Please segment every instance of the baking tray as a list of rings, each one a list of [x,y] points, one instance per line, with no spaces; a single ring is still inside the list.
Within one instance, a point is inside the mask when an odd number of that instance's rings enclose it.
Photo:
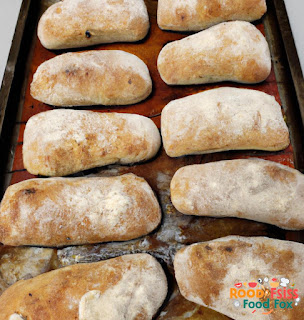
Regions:
[[[169,292],[168,297],[156,319],[202,319],[230,319],[225,316],[187,301],[179,293],[173,276],[172,259],[176,251],[184,245],[202,241],[206,241],[229,235],[258,236],[266,236],[279,239],[286,239],[304,243],[304,233],[287,231],[262,223],[233,218],[216,218],[185,216],[175,210],[171,203],[169,188],[170,180],[177,169],[185,165],[240,158],[256,157],[275,161],[304,171],[303,121],[304,117],[303,79],[293,40],[285,8],[282,0],[267,0],[268,11],[263,19],[254,23],[265,35],[270,46],[272,58],[272,72],[265,82],[255,85],[243,85],[229,82],[209,85],[175,86],[167,86],[161,79],[157,71],[156,63],[158,54],[165,43],[185,37],[190,33],[169,32],[160,30],[156,22],[157,1],[150,0],[146,1],[150,17],[151,28],[147,37],[138,43],[123,43],[95,46],[79,50],[70,50],[50,51],[42,47],[36,35],[37,24],[42,11],[57,0],[47,0],[38,1],[24,0],[21,9],[0,95],[1,163],[1,198],[8,185],[34,177],[23,168],[22,155],[23,131],[30,116],[53,108],[35,100],[30,95],[29,88],[34,72],[41,63],[59,54],[69,51],[81,51],[93,49],[118,49],[133,53],[139,57],[148,65],[153,82],[153,92],[147,100],[132,106],[99,107],[76,108],[93,110],[97,112],[121,112],[141,114],[151,118],[159,128],[161,110],[169,101],[212,88],[224,86],[233,86],[260,90],[273,95],[282,106],[290,132],[291,144],[287,149],[277,152],[251,151],[231,151],[204,155],[188,156],[173,159],[168,157],[162,148],[154,159],[146,163],[129,166],[109,166],[80,173],[76,176],[91,175],[115,175],[132,172],[145,178],[154,190],[162,207],[163,217],[160,227],[150,235],[133,241],[69,247],[56,250],[57,259],[52,265],[52,269],[76,263],[98,261],[127,253],[148,252],[157,257],[167,272],[169,283]],[[0,252],[7,252],[8,248],[0,247]]]

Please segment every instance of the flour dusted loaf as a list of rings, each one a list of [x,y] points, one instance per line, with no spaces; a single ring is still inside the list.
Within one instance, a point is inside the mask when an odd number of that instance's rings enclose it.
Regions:
[[[259,19],[263,16],[267,9],[265,0],[211,0],[190,0],[186,1],[166,0],[159,0],[157,16],[158,24],[161,29],[180,31],[197,31],[202,30],[216,24],[226,21],[236,20],[253,21]]]
[[[74,106],[97,105],[126,105],[136,103],[141,101],[148,97],[152,89],[152,83],[148,68],[144,62],[135,55],[119,50],[95,50],[91,51],[76,53],[68,53],[57,56],[41,64],[34,75],[31,85],[31,95],[36,99],[45,103],[56,106]]]
[[[2,201],[0,209],[0,242],[11,246],[26,245],[58,246],[105,242],[130,240],[147,234],[157,227],[161,219],[161,211],[157,200],[151,188],[145,180],[132,174],[127,174],[122,176],[112,177],[66,178],[33,179],[24,181],[11,186],[7,190]]]
[[[43,46],[49,49],[58,49],[84,47],[102,43],[125,42],[133,42],[143,39],[146,35],[149,29],[149,19],[146,6],[144,0],[65,0],[51,6],[42,16],[38,25],[38,36]]]
[[[180,40],[169,43],[160,52],[157,63],[160,75],[164,82],[170,85],[184,85],[209,83],[223,81],[231,81],[245,83],[257,83],[266,79],[270,73],[271,69],[271,59],[268,45],[262,33],[253,25],[247,22],[239,21],[233,22],[225,22]]]
[[[280,106],[273,97],[262,92],[253,90],[223,87],[222,88],[214,89],[172,101],[163,109],[161,119],[161,131],[165,150],[168,155],[172,157],[176,157],[189,154],[201,154],[227,150],[244,149],[256,149],[274,151],[285,149],[289,144],[289,132],[283,118]]]
[[[8,320],[12,314],[19,314],[22,319],[35,320],[33,319],[64,320],[70,319],[89,320],[97,319],[102,320],[133,320],[138,319],[151,320],[161,306],[167,294],[167,279],[161,266],[156,259],[147,254],[133,254],[95,263],[74,265],[50,272],[29,280],[18,282],[7,290],[0,297],[0,320]]]
[[[48,176],[62,176],[88,169],[115,163],[127,164],[147,160],[153,157],[157,152],[160,146],[160,135],[158,129],[151,119],[142,116],[133,114],[103,113],[89,111],[85,111],[61,109],[40,113],[30,118],[26,125],[24,134],[23,153],[23,160],[25,168],[32,174],[38,174]]]
[[[171,182],[171,200],[176,209],[185,214],[203,216],[226,217],[238,217],[272,224],[284,229],[297,230],[304,229],[304,217],[303,213],[304,201],[304,175],[296,170],[274,162],[258,159],[237,159],[183,167],[176,172]]]
[[[254,237],[250,238],[234,236],[230,236],[212,241],[195,244],[182,249],[175,255],[174,267],[176,279],[182,295],[187,299],[198,304],[208,307],[224,314],[236,320],[251,320],[258,319],[279,320],[304,319],[304,306],[302,302],[296,304],[296,296],[302,297],[304,286],[304,245],[296,242],[284,241],[260,237]],[[249,302],[263,302],[270,298],[269,308],[254,308],[244,307],[245,298]],[[292,302],[292,309],[282,308],[278,305],[274,307],[274,299]],[[240,296],[230,298],[231,289],[236,292],[240,290],[247,292],[252,298],[244,297],[240,291]],[[295,298],[284,299],[279,297],[280,291],[284,296],[284,290],[290,293]],[[261,290],[263,295],[261,299],[251,296],[257,290]],[[271,298],[270,291],[274,288],[273,296]],[[268,315],[262,314],[270,312]]]

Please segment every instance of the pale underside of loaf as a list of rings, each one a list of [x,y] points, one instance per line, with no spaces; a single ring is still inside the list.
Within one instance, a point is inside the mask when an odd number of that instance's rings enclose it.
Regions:
[[[195,0],[159,0],[157,18],[159,27],[166,30],[185,31],[199,31],[222,22],[235,20],[252,21],[259,19],[263,16],[267,9],[265,0]]]
[[[39,174],[47,176],[62,176],[100,166],[116,163],[125,164],[148,160],[156,154],[160,146],[160,134],[155,124],[148,118],[139,115],[131,114],[103,113],[88,111],[81,111],[62,109],[40,113],[32,117],[27,123],[24,134],[23,155],[23,160],[25,168],[32,174]]]
[[[145,180],[132,174],[127,174],[122,176],[112,177],[66,178],[32,179],[10,186],[6,192],[0,208],[0,242],[9,245],[30,245],[57,246],[128,240],[136,238],[147,234],[157,227],[161,219],[161,211],[157,200],[151,188]]]
[[[15,313],[29,320],[39,319],[60,320],[72,319],[87,320],[98,319],[102,320],[133,319],[151,320],[162,304],[167,294],[167,282],[165,274],[157,260],[146,254],[133,254],[95,263],[75,265],[50,272],[27,281],[20,281],[8,289],[0,298],[0,306],[1,310],[0,319],[7,320]]]
[[[230,236],[212,241],[195,244],[182,249],[176,254],[174,262],[175,275],[182,295],[189,300],[217,311],[237,320],[252,320],[256,319],[279,320],[287,320],[302,319],[304,315],[303,303],[296,306],[294,300],[292,309],[273,308],[273,313],[264,316],[263,312],[269,313],[269,309],[256,309],[243,308],[243,298],[230,298],[230,288],[236,288],[234,284],[253,282],[258,283],[258,279],[268,278],[269,282],[263,282],[264,288],[258,284],[257,288],[269,290],[273,278],[279,279],[284,278],[290,281],[288,288],[297,289],[300,296],[304,289],[304,274],[303,270],[304,252],[304,244],[261,237],[253,237],[249,238],[234,236]],[[261,300],[255,297],[246,299],[257,302]],[[248,290],[248,286],[242,286],[242,290]],[[235,306],[236,301],[240,302],[240,307]],[[281,285],[278,289],[285,290]],[[296,285],[291,287],[292,283]]]
[[[77,53],[68,53],[57,56],[41,64],[35,73],[31,85],[31,95],[38,100],[51,105],[60,106],[110,105],[124,105],[133,104],[141,101],[148,97],[152,89],[152,81],[147,67],[145,63],[135,55],[119,50],[94,50],[90,51]]]
[[[132,42],[141,40],[145,37],[149,29],[149,19],[146,6],[143,0],[65,0],[65,1],[54,4],[43,14],[39,22],[38,29],[38,36],[43,46],[49,49],[58,49],[84,47],[102,43],[125,42]]]
[[[287,126],[283,118],[280,106],[273,97],[262,92],[254,90],[223,87],[216,89],[210,90],[183,98],[171,101],[162,111],[161,123],[161,131],[165,150],[168,155],[172,157],[176,157],[189,154],[200,154],[228,150],[255,149],[261,150],[276,151],[284,149],[289,145],[289,134]]]
[[[210,83],[224,81],[231,81],[243,83],[257,83],[263,81],[269,76],[271,69],[271,59],[268,45],[262,33],[253,25],[247,22],[241,21],[225,22],[198,33],[168,44],[160,52],[157,63],[159,72],[163,81],[170,85],[184,85]]]
[[[271,161],[256,159],[240,159],[238,160],[230,160],[183,167],[176,172],[171,182],[171,199],[174,206],[182,213],[192,215],[222,217],[238,217],[272,224],[284,229],[299,230],[304,228],[303,208],[304,204],[304,175],[296,170]]]

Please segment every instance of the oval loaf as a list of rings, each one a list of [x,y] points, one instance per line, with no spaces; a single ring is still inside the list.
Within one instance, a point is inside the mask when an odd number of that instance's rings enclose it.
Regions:
[[[165,150],[168,155],[172,157],[176,157],[189,154],[201,154],[229,150],[252,149],[275,151],[285,149],[289,144],[289,132],[283,118],[280,105],[276,101],[274,97],[259,91],[254,90],[223,87],[206,91],[183,98],[172,101],[163,109],[161,119],[161,131]]]
[[[96,167],[116,163],[127,164],[147,160],[153,157],[157,152],[161,144],[159,131],[153,121],[146,117],[134,114],[104,113],[85,111],[61,109],[40,113],[30,118],[26,125],[24,134],[23,153],[23,160],[25,168],[32,174],[50,176],[63,176]]]
[[[122,176],[114,177],[66,178],[30,179],[13,185],[8,188],[1,203],[0,212],[0,242],[6,245],[16,246],[22,245],[58,246],[129,240],[145,235],[154,230],[161,221],[161,211],[157,200],[151,188],[145,180],[132,174],[127,174]]]
[[[133,104],[142,101],[150,95],[152,88],[152,81],[147,67],[145,63],[135,55],[119,50],[98,50],[76,53],[68,53],[57,56],[41,64],[35,73],[31,85],[31,95],[36,99],[50,105],[59,106],[111,105],[124,105]]]
[[[284,229],[297,230],[304,229],[304,217],[303,213],[304,201],[304,175],[296,170],[274,162],[258,159],[241,159],[221,161],[198,165],[192,165],[181,168],[176,172],[171,182],[171,200],[176,209],[185,214],[203,216],[226,217],[238,217],[272,224]]]
[[[83,47],[102,43],[125,42],[132,42],[141,40],[145,37],[149,29],[149,19],[146,6],[144,0],[66,0],[55,4],[48,8],[41,18],[38,25],[38,36],[43,46],[49,49],[59,49]]]
[[[63,320],[71,319],[88,320],[114,320],[121,319],[132,320],[136,319],[151,320],[161,306],[167,294],[167,281],[164,271],[156,259],[147,254],[133,254],[99,262],[86,264],[79,264],[52,271],[29,280],[18,282],[3,293],[0,298],[0,320],[7,320],[14,314],[19,315],[20,319]]]
[[[297,296],[302,299],[304,288],[304,245],[300,243],[279,240],[262,237],[247,237],[229,236],[211,241],[194,244],[184,248],[177,252],[174,261],[175,276],[181,293],[186,299],[224,314],[236,320],[252,320],[256,319],[279,320],[292,320],[304,318],[304,306],[302,302],[296,303]],[[266,304],[261,307],[249,307],[248,303],[266,302],[269,298],[269,306]],[[277,302],[275,308],[275,299],[280,303],[284,301],[286,306],[282,308]],[[286,300],[291,304],[291,308],[287,308]],[[284,291],[288,298],[284,299]]]
[[[205,29],[211,26],[222,22],[236,20],[253,21],[259,19],[263,16],[267,9],[265,0],[211,0],[190,0],[186,1],[166,0],[158,0],[158,7],[157,18],[159,27],[164,30],[185,31],[197,31]]]
[[[247,22],[239,21],[225,22],[198,33],[168,44],[160,52],[157,63],[158,68],[160,75],[164,82],[170,85],[184,85],[210,83],[224,81],[231,81],[243,83],[257,83],[263,81],[269,76],[271,69],[271,59],[268,45],[262,33],[253,25]]]

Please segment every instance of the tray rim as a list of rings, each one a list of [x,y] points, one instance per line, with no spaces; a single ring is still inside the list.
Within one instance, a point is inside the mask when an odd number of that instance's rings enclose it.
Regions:
[[[26,24],[28,23],[28,17],[30,6],[32,0],[22,0],[22,2],[19,13],[12,42],[10,49],[8,58],[3,76],[2,82],[0,90],[0,135],[2,135],[3,124],[8,106],[8,102],[11,92],[12,84],[16,75],[15,74],[16,66],[19,56],[21,52],[21,44]]]

